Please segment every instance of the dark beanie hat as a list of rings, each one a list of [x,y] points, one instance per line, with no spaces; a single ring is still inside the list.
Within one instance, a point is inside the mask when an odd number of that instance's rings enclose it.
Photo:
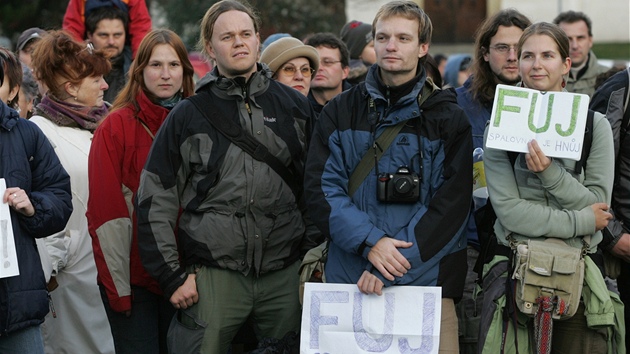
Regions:
[[[340,33],[341,39],[347,45],[351,59],[359,59],[359,58],[365,47],[372,39],[372,25],[358,21],[351,21],[343,26]]]

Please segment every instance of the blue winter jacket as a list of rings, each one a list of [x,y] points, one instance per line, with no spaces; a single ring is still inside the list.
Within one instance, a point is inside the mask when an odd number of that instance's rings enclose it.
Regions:
[[[403,285],[442,286],[442,297],[461,298],[466,271],[465,228],[471,200],[472,186],[471,132],[467,117],[457,105],[453,91],[442,91],[433,86],[433,92],[422,105],[418,107],[418,96],[425,82],[424,71],[412,91],[390,106],[387,87],[384,93],[380,92],[378,82],[378,66],[373,65],[364,82],[338,95],[325,106],[321,113],[313,134],[306,165],[305,189],[310,216],[321,231],[331,239],[326,267],[326,281],[334,283],[356,283],[365,269],[370,270],[387,285]],[[376,200],[377,171],[373,169],[354,194],[348,196],[348,180],[364,154],[373,154],[373,142],[387,127],[402,121],[408,121],[378,162],[378,172],[395,173],[400,166],[407,166],[417,174],[422,163],[420,198],[416,203],[383,203]],[[411,248],[399,249],[412,265],[408,273],[392,282],[386,280],[366,259],[372,246],[385,235],[414,243]],[[419,138],[422,142],[422,162],[419,156]],[[374,102],[374,108],[368,108],[370,96]],[[416,127],[420,120],[421,126],[419,135]]]
[[[486,125],[490,118],[492,109],[492,102],[484,104],[477,100],[473,99],[471,88],[473,78],[470,76],[462,87],[456,88],[457,100],[458,104],[465,112],[469,119],[471,125],[472,133],[473,150],[478,147],[483,148],[484,133]],[[477,229],[474,218],[471,213],[468,223],[467,230],[467,237],[469,244],[478,249],[480,247],[478,238]],[[472,159],[472,149],[470,155]]]
[[[19,268],[19,275],[0,279],[0,336],[4,336],[11,332],[32,326],[41,324],[49,310],[46,284],[34,238],[44,237],[63,230],[72,212],[70,178],[63,168],[47,138],[36,125],[24,119],[20,119],[17,112],[0,101],[0,177],[5,179],[7,187],[19,187],[27,193],[35,210],[35,215],[27,217],[10,209],[11,218]]]

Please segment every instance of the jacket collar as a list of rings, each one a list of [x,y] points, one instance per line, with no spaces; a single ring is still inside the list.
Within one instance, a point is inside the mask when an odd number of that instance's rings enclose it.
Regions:
[[[138,116],[140,116],[143,122],[150,128],[152,132],[156,132],[159,128],[168,114],[169,110],[159,105],[152,102],[141,89],[136,99],[138,106]]]
[[[244,99],[246,95],[250,98],[254,98],[267,90],[271,77],[271,71],[267,65],[263,63],[257,63],[257,70],[247,79],[241,77],[233,78],[227,78],[219,74],[218,69],[215,65],[214,69],[198,82],[196,92],[209,89],[220,98],[227,99]]]
[[[382,92],[381,87],[385,87],[382,83],[379,72],[379,65],[372,65],[369,70],[365,80],[367,92],[375,101],[382,100],[387,104],[387,98],[384,92]],[[423,65],[422,60],[418,59],[418,66],[417,75],[411,80],[416,80],[416,83],[411,91],[403,96],[398,100],[397,104],[409,104],[411,99],[417,102],[417,98],[426,81],[426,72]],[[406,85],[404,84],[400,86]]]

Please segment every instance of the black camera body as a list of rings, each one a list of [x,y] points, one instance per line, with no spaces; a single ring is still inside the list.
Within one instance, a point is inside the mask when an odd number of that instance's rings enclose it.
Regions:
[[[418,174],[411,172],[407,166],[400,166],[395,174],[385,173],[380,173],[377,177],[377,198],[379,202],[396,203],[414,203],[419,200],[420,192],[420,178]]]

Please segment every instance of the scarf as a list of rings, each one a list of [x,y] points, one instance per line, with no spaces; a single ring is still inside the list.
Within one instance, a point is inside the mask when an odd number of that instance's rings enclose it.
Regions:
[[[181,101],[182,96],[181,92],[177,92],[173,97],[165,99],[158,100],[157,103],[158,105],[167,109],[170,110],[178,103]]]
[[[99,122],[108,114],[108,107],[104,104],[100,107],[90,107],[73,104],[60,100],[49,94],[44,96],[42,100],[36,107],[35,114],[40,115],[50,120],[59,126],[70,127],[76,127],[94,132],[97,127]]]

